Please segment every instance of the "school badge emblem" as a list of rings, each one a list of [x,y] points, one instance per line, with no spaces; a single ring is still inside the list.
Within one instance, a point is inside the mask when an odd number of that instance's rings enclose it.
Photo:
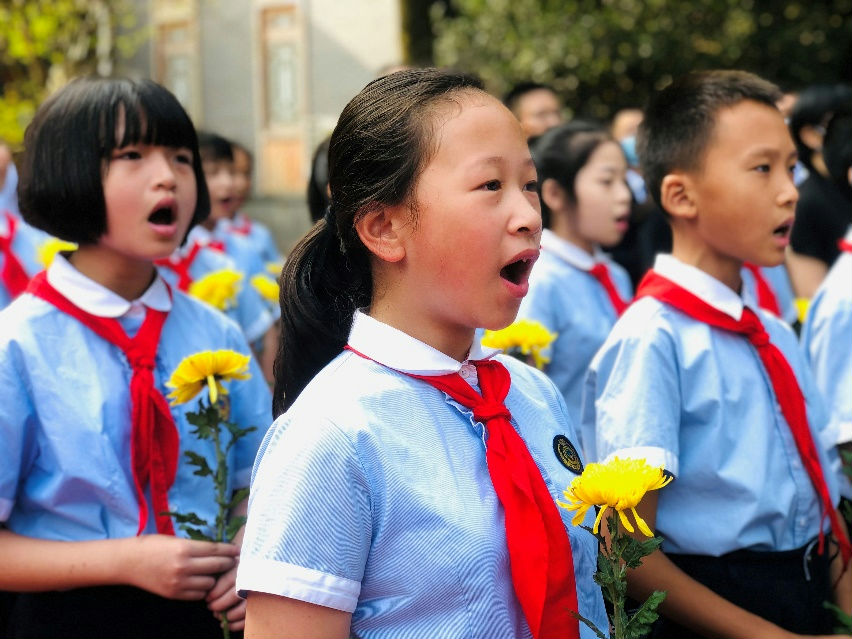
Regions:
[[[584,467],[580,459],[578,452],[571,442],[563,435],[557,435],[553,441],[553,448],[556,456],[562,465],[572,472],[578,475],[582,473]]]

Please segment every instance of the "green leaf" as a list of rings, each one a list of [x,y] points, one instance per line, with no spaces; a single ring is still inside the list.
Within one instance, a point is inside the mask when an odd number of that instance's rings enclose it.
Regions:
[[[231,434],[234,440],[240,439],[249,433],[257,430],[257,427],[251,427],[241,428],[230,422],[224,422],[223,426],[224,425]]]
[[[834,604],[826,601],[827,602],[823,602],[823,607],[834,612],[836,619],[840,625],[835,628],[835,631],[839,634],[847,635],[852,633],[852,617]]]
[[[250,492],[250,488],[247,487],[236,490],[234,493],[230,501],[227,506],[228,510],[231,510],[247,498]]]
[[[199,541],[217,541],[206,534],[201,530],[184,525],[179,526],[191,539]]]
[[[197,467],[197,470],[193,474],[201,477],[208,476],[212,476],[213,472],[208,463],[205,457],[193,451],[185,451],[185,456],[189,459],[189,464]]]
[[[170,516],[179,524],[192,524],[198,526],[207,526],[209,525],[207,521],[200,518],[195,512],[185,513],[181,513],[170,511],[164,513]]]
[[[236,516],[231,519],[228,523],[225,532],[225,541],[231,542],[239,530],[245,523],[247,518],[244,516]]]
[[[650,630],[651,625],[660,617],[656,611],[658,607],[666,597],[666,593],[661,591],[654,591],[639,608],[624,626],[625,639],[640,639],[646,635]]]

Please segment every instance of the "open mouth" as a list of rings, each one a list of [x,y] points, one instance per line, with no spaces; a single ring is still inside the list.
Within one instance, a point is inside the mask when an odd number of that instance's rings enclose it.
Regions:
[[[175,220],[175,215],[173,209],[169,207],[159,207],[151,213],[148,218],[149,222],[155,225],[164,225],[164,226],[173,224]]]
[[[788,237],[792,229],[792,220],[777,227],[773,230],[773,236],[784,238]]]
[[[534,257],[524,257],[508,264],[500,270],[500,276],[513,284],[520,284],[526,280],[535,261]]]

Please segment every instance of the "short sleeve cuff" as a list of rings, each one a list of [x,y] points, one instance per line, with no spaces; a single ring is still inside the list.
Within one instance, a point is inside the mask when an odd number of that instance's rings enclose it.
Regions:
[[[286,597],[351,613],[355,611],[362,584],[356,581],[332,575],[313,569],[263,558],[242,556],[240,560],[236,583],[237,592],[242,597],[246,597],[249,591],[261,592]]]
[[[624,459],[644,459],[650,466],[662,466],[664,470],[677,477],[679,470],[679,465],[677,456],[672,452],[666,449],[659,447],[646,446],[642,447],[623,448],[609,454],[603,462],[606,463],[617,457]]]
[[[11,513],[14,502],[10,499],[0,498],[0,522],[4,522],[7,521]]]

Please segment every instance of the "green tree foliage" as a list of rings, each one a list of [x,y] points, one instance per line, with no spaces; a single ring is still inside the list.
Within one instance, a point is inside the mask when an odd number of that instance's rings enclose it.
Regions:
[[[21,144],[24,129],[43,98],[75,75],[87,73],[109,74],[116,55],[130,52],[138,43],[140,34],[133,31],[135,20],[130,0],[0,0],[0,138],[14,147]]]
[[[455,67],[478,73],[492,92],[500,96],[516,82],[530,80],[553,84],[573,113],[605,119],[620,107],[643,105],[652,91],[669,83],[672,78],[691,70],[714,68],[741,68],[753,71],[792,89],[816,82],[852,80],[852,0],[450,0],[432,3],[433,53],[436,64]]]

